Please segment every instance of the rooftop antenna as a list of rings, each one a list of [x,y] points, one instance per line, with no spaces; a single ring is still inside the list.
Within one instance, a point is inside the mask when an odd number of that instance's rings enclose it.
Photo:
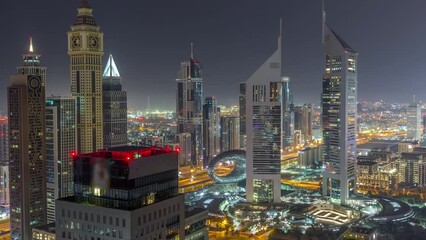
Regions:
[[[413,103],[416,103],[416,98],[414,94],[413,97]]]
[[[191,53],[191,59],[195,58],[194,57],[194,45],[192,41],[191,44],[191,51],[190,49]]]
[[[322,42],[324,45],[325,39],[325,33],[326,17],[325,4],[325,0],[322,0]]]

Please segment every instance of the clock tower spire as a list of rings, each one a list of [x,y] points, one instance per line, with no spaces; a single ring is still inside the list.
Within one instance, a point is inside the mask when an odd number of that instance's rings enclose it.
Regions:
[[[76,97],[77,101],[77,150],[79,154],[94,152],[103,148],[103,127],[102,104],[102,69],[103,43],[103,33],[100,28],[96,23],[93,16],[93,10],[90,6],[87,0],[82,0],[77,14],[77,18],[68,34],[68,54],[70,57],[70,69],[71,89],[72,95]]]

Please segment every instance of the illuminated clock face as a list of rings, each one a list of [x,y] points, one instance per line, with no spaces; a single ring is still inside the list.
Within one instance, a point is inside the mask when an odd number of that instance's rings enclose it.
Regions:
[[[90,48],[95,49],[99,48],[99,38],[95,36],[90,36],[88,40],[88,44]]]
[[[34,77],[29,80],[29,81],[31,88],[36,89],[40,86],[40,80],[38,78]]]
[[[71,40],[71,47],[73,48],[77,48],[81,47],[81,40],[80,36],[73,36]]]

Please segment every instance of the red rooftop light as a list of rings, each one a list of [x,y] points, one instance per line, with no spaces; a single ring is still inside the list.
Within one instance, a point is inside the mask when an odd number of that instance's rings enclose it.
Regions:
[[[106,158],[112,158],[110,159],[129,161],[140,158],[163,154],[172,152],[171,150],[166,148],[152,147],[140,147],[142,148],[137,148],[125,150],[113,150],[115,149],[107,150],[100,150],[96,152],[86,154],[77,155],[83,157],[85,156],[89,157]],[[76,153],[75,157],[77,157]]]

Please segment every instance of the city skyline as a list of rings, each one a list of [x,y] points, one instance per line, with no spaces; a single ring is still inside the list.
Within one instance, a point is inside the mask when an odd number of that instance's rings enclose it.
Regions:
[[[268,1],[261,3],[235,1],[227,4],[227,9],[220,8],[222,1],[200,4],[189,1],[178,6],[173,3],[164,4],[160,1],[143,3],[103,1],[92,0],[91,4],[96,8],[96,19],[102,26],[102,31],[113,33],[105,38],[105,54],[114,54],[122,67],[122,73],[126,81],[123,86],[129,90],[129,108],[146,108],[149,94],[152,108],[173,109],[174,98],[171,93],[175,90],[173,85],[177,64],[182,59],[189,57],[189,42],[195,42],[196,54],[205,67],[205,95],[215,96],[218,100],[218,104],[238,104],[238,98],[232,94],[238,90],[238,84],[250,75],[250,69],[254,68],[271,53],[264,45],[272,44],[275,38],[271,33],[277,30],[274,24],[280,17],[284,17],[284,74],[294,80],[296,103],[319,102],[323,60],[318,40],[322,36],[317,24],[321,14],[318,8],[320,1]],[[329,0],[326,5],[330,12],[329,18],[333,23],[332,27],[342,35],[351,40],[353,47],[363,55],[360,61],[360,100],[375,100],[382,99],[409,102],[411,94],[416,94],[421,101],[426,97],[420,90],[423,86],[422,80],[426,75],[422,69],[421,48],[424,37],[418,34],[425,21],[410,16],[423,16],[415,13],[426,3],[415,1],[402,5],[395,1],[384,1],[349,3],[342,3]],[[58,3],[51,1],[40,3],[26,3],[31,12],[24,15],[42,15],[37,22],[16,19],[19,29],[7,25],[5,31],[11,33],[11,38],[1,41],[10,48],[6,49],[0,60],[0,77],[4,83],[12,73],[13,66],[19,63],[19,53],[26,49],[29,35],[34,37],[35,50],[42,54],[49,69],[47,88],[48,95],[70,95],[66,50],[66,40],[64,33],[75,17],[75,9],[79,1],[69,1]],[[171,42],[170,36],[176,33],[176,24],[183,24],[196,30],[181,34]],[[178,19],[179,10],[189,6],[195,11],[192,18]],[[0,18],[12,18],[11,14],[18,9],[17,3],[7,2],[5,8],[11,10],[6,12]],[[134,9],[143,11],[136,16],[125,16],[122,9]],[[404,46],[394,58],[385,56],[399,44]],[[46,14],[42,9],[48,6],[56,7],[57,11]],[[5,96],[0,105],[0,111],[6,112]],[[239,6],[243,6],[237,17],[233,12]],[[223,91],[217,83],[230,84]],[[132,30],[137,24],[139,30],[137,34]],[[405,37],[418,33],[415,39]],[[309,71],[302,67],[304,63],[309,66]],[[214,13],[210,13],[203,9],[212,9]],[[386,11],[381,11],[382,6],[387,7]],[[160,13],[162,18],[153,16]],[[252,39],[253,34],[260,36]],[[269,17],[263,17],[267,11]],[[41,33],[44,28],[50,30]],[[154,89],[154,83],[160,86]],[[378,68],[376,62],[382,63]],[[123,23],[129,26],[122,28]],[[409,17],[402,19],[400,15]],[[301,49],[303,54],[297,55]],[[397,94],[400,90],[405,94]],[[127,7],[121,9],[121,4]],[[368,22],[369,28],[364,28]],[[380,15],[375,14],[380,10]]]
[[[423,239],[426,227],[426,104],[422,104],[423,74],[421,20],[412,16],[423,16],[420,6],[389,0],[346,2],[335,0],[283,0],[185,1],[149,0],[141,2],[103,0],[70,0],[59,5],[51,0],[33,5],[29,3],[17,14],[9,15],[19,8],[8,2],[4,22],[11,21],[3,30],[13,37],[0,40],[8,47],[0,57],[0,79],[9,65],[21,32],[29,35],[20,62],[5,89],[7,113],[4,117],[0,99],[0,238],[17,240],[110,239],[140,240],[144,239],[229,240],[249,239],[367,239],[372,240],[403,239]],[[10,38],[15,43],[5,44]]]

